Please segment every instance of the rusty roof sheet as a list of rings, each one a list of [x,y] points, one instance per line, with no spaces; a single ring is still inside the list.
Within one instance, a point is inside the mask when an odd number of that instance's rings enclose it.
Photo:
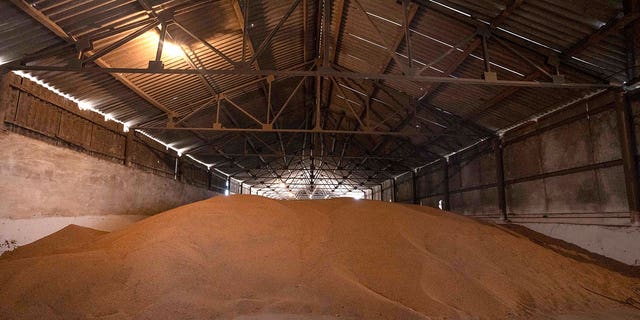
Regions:
[[[618,24],[622,21],[620,1],[579,1],[525,0],[517,8],[502,0],[457,0],[413,1],[409,8],[409,29],[414,69],[410,70],[401,1],[335,0],[331,2],[331,18],[328,43],[332,67],[340,71],[400,74],[404,72],[433,76],[480,78],[484,71],[484,56],[476,30],[490,24],[494,29],[488,43],[491,68],[501,80],[551,81],[547,75],[557,71],[547,64],[548,55],[557,55],[563,60],[559,70],[569,82],[625,81],[625,40]],[[147,32],[103,55],[97,65],[145,69],[155,56],[162,12],[174,11],[173,19],[181,25],[169,24],[167,41],[175,46],[171,51],[166,44],[163,53],[164,68],[191,69],[308,70],[324,49],[320,42],[323,1],[312,0],[300,1],[253,64],[248,64],[294,2],[273,0],[251,1],[223,0],[120,0],[106,1],[26,0],[26,4],[41,13],[74,39],[87,37],[94,40],[90,55],[101,52],[125,36],[150,24]],[[324,79],[322,83],[324,121],[330,128],[350,130],[359,126],[358,116],[365,115],[364,124],[377,130],[414,130],[422,134],[411,139],[357,136],[353,138],[333,137],[334,153],[346,146],[345,154],[356,155],[373,151],[379,155],[396,153],[421,157],[426,161],[476,142],[483,134],[513,125],[539,112],[553,108],[591,92],[587,90],[569,90],[427,83],[394,80],[378,81],[339,79],[334,82]],[[97,109],[127,123],[165,126],[168,120],[161,109],[168,109],[190,126],[210,127],[215,119],[217,101],[219,93],[258,119],[266,119],[267,83],[260,76],[209,74],[178,75],[77,73],[45,72],[31,73]],[[153,135],[182,149],[262,153],[284,149],[288,152],[299,152],[302,144],[311,145],[309,136],[217,132],[153,131]],[[14,61],[44,49],[64,45],[65,41],[9,2],[4,0],[0,5],[0,62]],[[313,125],[314,91],[311,78],[299,83],[299,78],[278,76],[272,84],[271,118],[291,96],[290,102],[276,126],[307,128]],[[268,168],[267,162],[257,157],[239,157],[235,159],[201,152],[197,156],[212,162],[227,161],[228,170],[253,180],[248,168]],[[221,121],[223,125],[256,128],[261,126],[226,100],[222,103]],[[31,63],[61,66],[72,63],[77,54],[71,45],[57,51],[52,58],[39,59]],[[388,173],[390,161],[369,159],[363,164]],[[359,178],[370,178],[354,167],[344,172]],[[597,41],[588,41],[600,32],[607,33]],[[418,165],[412,159],[394,165]],[[284,160],[272,162],[275,167],[287,166]],[[310,163],[302,161],[297,166],[308,167]]]

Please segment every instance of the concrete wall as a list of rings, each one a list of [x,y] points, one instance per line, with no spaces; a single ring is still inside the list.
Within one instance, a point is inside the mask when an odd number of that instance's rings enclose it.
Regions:
[[[166,177],[178,176],[181,180],[193,185],[218,190],[224,190],[226,179],[212,183],[212,178],[206,167],[193,161],[187,157],[181,157],[175,152],[139,133],[130,132],[124,133],[122,124],[112,121],[105,121],[103,116],[92,111],[79,109],[75,103],[62,97],[32,81],[10,73],[2,78],[0,89],[0,121],[0,127],[58,145],[63,146],[101,158],[128,165]]]
[[[208,190],[108,161],[95,158],[85,154],[12,133],[0,133],[0,174],[3,178],[0,187],[0,217],[15,219],[52,216],[74,216],[111,214],[118,215],[147,215],[157,213],[180,205],[210,197],[214,194]]]
[[[25,244],[54,232],[71,223],[108,231],[116,229],[155,213],[213,196],[216,188],[223,188],[205,167],[182,157],[145,137],[123,132],[122,125],[111,121],[105,121],[103,117],[89,111],[80,110],[76,104],[28,80],[12,74],[6,74],[0,87],[0,180],[0,252],[12,246]]]
[[[551,237],[575,244],[591,252],[599,254],[619,261],[631,265],[640,266],[640,228],[634,227],[608,226],[569,224],[547,223],[520,223],[525,227]]]
[[[177,206],[204,199],[215,195],[212,191],[102,159],[9,132],[1,132],[0,140],[0,176],[3,180],[0,184],[0,242],[7,240],[18,240],[19,244],[27,243],[57,230],[67,224],[72,223],[105,230],[111,230],[142,217],[164,211]]]
[[[517,222],[545,219],[560,219],[565,220],[574,217],[576,223],[595,223],[611,225],[625,225],[629,223],[629,210],[627,202],[615,110],[612,107],[611,100],[605,95],[544,118],[505,135],[504,162],[508,211],[511,219]]]
[[[640,264],[640,230],[630,225],[630,214],[627,200],[621,156],[620,142],[613,97],[609,92],[578,103],[507,132],[503,139],[503,154],[506,201],[509,219],[513,222],[527,226],[536,231],[570,242],[597,253],[631,264]],[[445,199],[444,183],[448,182],[451,211],[466,215],[500,221],[496,183],[496,159],[492,142],[488,141],[452,156],[449,160],[446,178],[444,161],[438,161],[420,170],[417,175],[418,195],[423,205],[438,207],[439,201]],[[398,189],[407,188],[411,181],[402,181]]]

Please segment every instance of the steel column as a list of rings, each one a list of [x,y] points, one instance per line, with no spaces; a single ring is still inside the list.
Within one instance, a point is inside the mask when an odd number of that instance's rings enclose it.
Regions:
[[[8,104],[8,100],[11,87],[9,85],[9,80],[11,75],[8,70],[9,69],[0,68],[0,132],[6,127],[4,122],[6,113],[9,108]]]
[[[483,55],[484,69],[485,72],[491,72],[491,67],[489,54],[488,43],[488,36],[484,34],[481,37],[482,51]]]
[[[126,140],[124,154],[124,165],[129,166],[133,165],[133,155],[135,143],[135,131],[131,130],[126,134]]]
[[[413,200],[413,204],[420,204],[420,202],[417,190],[417,174],[415,170],[413,170],[411,171],[412,175],[412,182]]]
[[[632,223],[636,225],[640,225],[640,189],[638,181],[638,174],[635,143],[631,110],[631,97],[625,97],[621,91],[616,98],[616,111],[617,115],[623,165],[629,209]]]
[[[444,197],[444,204],[443,208],[446,212],[451,210],[450,201],[449,179],[449,162],[447,158],[443,158],[443,169],[444,177],[443,181]]]
[[[180,176],[180,172],[179,167],[180,166],[179,161],[180,161],[178,156],[177,158],[176,156],[175,160],[174,175],[174,180],[178,180]]]
[[[498,196],[498,208],[503,220],[508,221],[506,202],[505,186],[504,177],[503,154],[503,148],[502,139],[498,137],[494,141],[494,153],[496,164],[496,185]]]
[[[391,177],[392,183],[392,202],[397,202],[398,199],[397,194],[397,186],[396,179],[394,176],[392,179]]]
[[[637,154],[635,138],[635,127],[633,119],[632,107],[640,104],[637,97],[625,96],[623,92],[619,92],[616,96],[616,112],[617,116],[624,172],[630,215],[632,224],[636,225],[640,225],[640,189],[638,181],[638,171],[636,154]],[[640,22],[637,20],[625,26],[624,32],[627,46],[627,79],[629,83],[637,82],[639,73],[638,68],[640,64]],[[633,0],[627,0],[623,1],[624,16],[630,16],[640,13],[640,2]]]

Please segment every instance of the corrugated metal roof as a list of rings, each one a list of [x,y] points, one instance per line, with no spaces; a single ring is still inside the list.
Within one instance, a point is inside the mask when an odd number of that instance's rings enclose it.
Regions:
[[[576,1],[526,0],[516,7],[499,0],[454,0],[418,1],[411,3],[409,24],[414,70],[406,69],[409,63],[401,1],[335,0],[331,2],[329,52],[336,52],[330,61],[337,70],[367,73],[393,73],[412,72],[430,76],[480,78],[484,71],[483,52],[476,29],[490,24],[494,35],[488,40],[491,68],[501,80],[527,80],[550,81],[536,66],[551,74],[556,72],[546,61],[550,54],[564,59],[559,71],[571,82],[625,81],[625,39],[619,27],[622,7],[619,1]],[[249,62],[295,1],[270,0],[256,1],[230,0],[147,0],[147,9],[137,0],[87,1],[48,0],[27,0],[26,4],[41,13],[72,37],[94,37],[93,53],[99,52],[148,23],[158,23],[156,15],[166,11],[175,11],[173,19],[181,25],[169,24],[168,41],[178,46],[178,53],[171,53],[166,45],[163,57],[165,68],[230,70],[244,68],[269,70],[306,69],[321,55],[320,35],[324,1],[301,0],[251,66],[242,64],[243,47]],[[423,135],[409,138],[327,136],[338,155],[344,146],[345,154],[355,156],[372,152],[376,155],[401,154],[407,157],[422,157],[426,161],[476,142],[482,134],[469,120],[492,130],[505,128],[530,116],[586,94],[589,90],[524,88],[515,90],[503,87],[424,83],[409,81],[376,81],[336,79],[337,84],[324,78],[322,82],[323,119],[330,128],[350,130],[358,126],[358,115],[366,115],[376,130],[416,130]],[[166,126],[167,119],[162,109],[168,109],[180,119],[188,115],[187,125],[209,127],[215,119],[217,94],[221,93],[258,119],[266,119],[267,83],[254,75],[179,75],[38,72],[33,74],[63,91],[127,123]],[[153,135],[182,149],[211,145],[230,153],[272,153],[282,150],[300,154],[302,144],[311,145],[311,135],[170,131],[154,131]],[[64,45],[65,41],[9,2],[4,0],[0,5],[0,61],[14,61],[44,49]],[[98,65],[129,68],[146,68],[155,57],[160,29],[155,27],[103,56]],[[313,124],[315,87],[309,78],[295,93],[277,126],[293,128],[310,128]],[[250,180],[255,173],[287,167],[286,159],[272,160],[255,157],[227,157],[199,152],[198,156],[211,162],[227,162],[229,172]],[[273,83],[271,118],[298,86],[299,78],[277,77]],[[227,102],[223,102],[221,121],[224,126],[259,128],[258,124]],[[31,63],[41,65],[65,65],[72,62],[77,54],[71,45],[48,57]],[[373,175],[354,166],[343,173],[353,178],[366,179]],[[362,165],[381,170],[395,162],[365,159]],[[594,43],[586,41],[604,29],[606,35]],[[248,12],[245,38],[243,34],[243,15]],[[519,52],[526,60],[507,49],[503,43]],[[411,159],[395,165],[417,165]],[[324,163],[336,173],[338,164]],[[301,168],[311,166],[306,160],[297,164]]]
[[[0,39],[0,65],[17,59],[28,53],[34,53],[54,45],[65,43],[46,28],[32,19],[28,19],[21,11],[8,1],[0,1],[0,8]],[[26,30],[30,32],[23,32]]]

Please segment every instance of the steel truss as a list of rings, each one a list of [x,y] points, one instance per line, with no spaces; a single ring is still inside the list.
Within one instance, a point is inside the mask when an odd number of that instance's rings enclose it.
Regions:
[[[621,83],[568,83],[560,76],[558,66],[553,70],[537,65],[522,54],[509,41],[493,33],[498,27],[523,1],[513,1],[487,26],[471,18],[461,22],[478,28],[461,42],[421,68],[415,67],[409,25],[420,6],[439,11],[428,1],[402,0],[403,33],[399,39],[386,39],[369,16],[365,15],[374,31],[383,39],[388,55],[387,64],[377,72],[352,72],[334,64],[339,30],[331,30],[331,14],[338,14],[341,22],[345,4],[343,0],[335,0],[335,13],[331,9],[331,0],[318,8],[318,20],[322,25],[322,37],[318,36],[317,57],[313,58],[305,39],[305,63],[286,70],[269,70],[260,68],[260,56],[271,44],[274,36],[295,10],[304,9],[304,31],[308,28],[307,13],[309,6],[306,0],[292,0],[288,9],[256,49],[246,26],[248,19],[248,0],[233,0],[233,6],[243,33],[241,60],[235,61],[206,40],[189,30],[175,17],[181,13],[192,11],[213,2],[207,0],[174,7],[153,7],[145,0],[137,0],[141,7],[149,15],[148,19],[108,25],[77,37],[72,36],[24,0],[10,0],[17,6],[66,41],[0,67],[12,70],[110,74],[163,113],[167,119],[166,126],[151,126],[144,122],[133,126],[133,130],[154,131],[181,131],[193,133],[203,142],[192,150],[211,147],[216,153],[199,152],[194,154],[225,158],[213,166],[219,168],[228,164],[238,172],[247,173],[256,185],[278,182],[295,187],[313,186],[314,190],[320,189],[335,190],[374,185],[387,178],[391,167],[413,162],[406,160],[407,156],[423,157],[432,160],[440,156],[411,146],[407,138],[414,136],[429,137],[425,145],[437,142],[446,145],[442,137],[455,137],[481,139],[491,135],[490,131],[476,124],[470,119],[448,114],[432,104],[433,93],[443,84],[504,87],[503,91],[483,109],[488,109],[520,88],[591,89],[623,88]],[[156,101],[127,78],[127,74],[150,74],[197,75],[210,93],[211,97],[193,103],[190,114],[179,115]],[[202,66],[196,53],[181,45],[189,69],[166,69],[162,62],[162,47],[166,38],[172,39],[169,27],[176,28],[203,45],[229,64],[230,69],[212,69]],[[146,68],[120,68],[101,61],[104,56],[149,31],[157,32],[159,37],[156,56]],[[381,81],[406,81],[428,84],[428,95],[419,101],[414,101],[413,112],[393,101],[383,101],[389,115],[385,116],[371,106],[377,92],[386,90]],[[499,80],[491,70],[488,43],[491,36],[499,45],[538,70],[520,81]],[[292,106],[292,98],[304,88],[305,101],[308,94],[315,94],[313,106],[297,128],[285,128],[282,124]],[[450,76],[475,49],[481,47],[484,56],[485,70],[483,78],[455,78]],[[231,99],[229,94],[254,84],[260,84],[267,102],[260,110],[251,110]],[[209,140],[201,134],[214,131],[244,138],[251,150],[244,153],[225,153],[223,145]],[[225,91],[217,90],[206,75],[255,76],[254,80]],[[408,126],[420,120],[416,110],[426,110],[447,125],[439,132],[425,132]],[[334,87],[340,92],[347,106],[346,111],[331,125],[326,105]],[[351,103],[343,87],[358,85],[355,80],[372,83],[371,89],[366,90],[366,97],[356,97],[361,103],[361,110]],[[422,75],[427,69],[458,51],[464,52],[440,77]],[[66,52],[75,47],[77,54],[66,66],[38,65],[39,60]],[[272,92],[273,84],[288,78],[299,79],[294,89],[281,102]],[[195,127],[188,124],[196,114],[209,109],[215,110],[215,119],[209,127]],[[284,140],[285,133],[302,136],[303,147],[299,154],[292,154],[288,147],[296,139]],[[602,32],[558,57],[558,62],[602,38]],[[93,42],[125,34],[100,51],[93,50]],[[357,139],[363,136],[384,136],[367,147]],[[244,125],[229,113],[230,108],[239,111],[251,125]],[[391,61],[398,65],[402,73],[394,74],[384,72]],[[402,115],[403,119],[398,125],[386,125],[390,118]],[[257,158],[260,168],[246,167],[243,163]],[[368,150],[364,155],[350,155],[348,151],[354,148]],[[629,16],[616,21],[617,28],[633,21]],[[379,155],[393,143],[393,156]],[[408,56],[401,56],[397,51],[403,42]],[[352,1],[364,13],[365,8],[359,0]],[[341,129],[350,120],[355,129]],[[473,134],[460,134],[460,128],[468,128]],[[269,153],[259,152],[262,147],[269,149]],[[544,75],[548,81],[535,81]],[[263,137],[276,137],[272,142]],[[343,145],[337,153],[338,141]],[[408,148],[410,153],[402,154]],[[256,115],[257,111],[265,118]]]

